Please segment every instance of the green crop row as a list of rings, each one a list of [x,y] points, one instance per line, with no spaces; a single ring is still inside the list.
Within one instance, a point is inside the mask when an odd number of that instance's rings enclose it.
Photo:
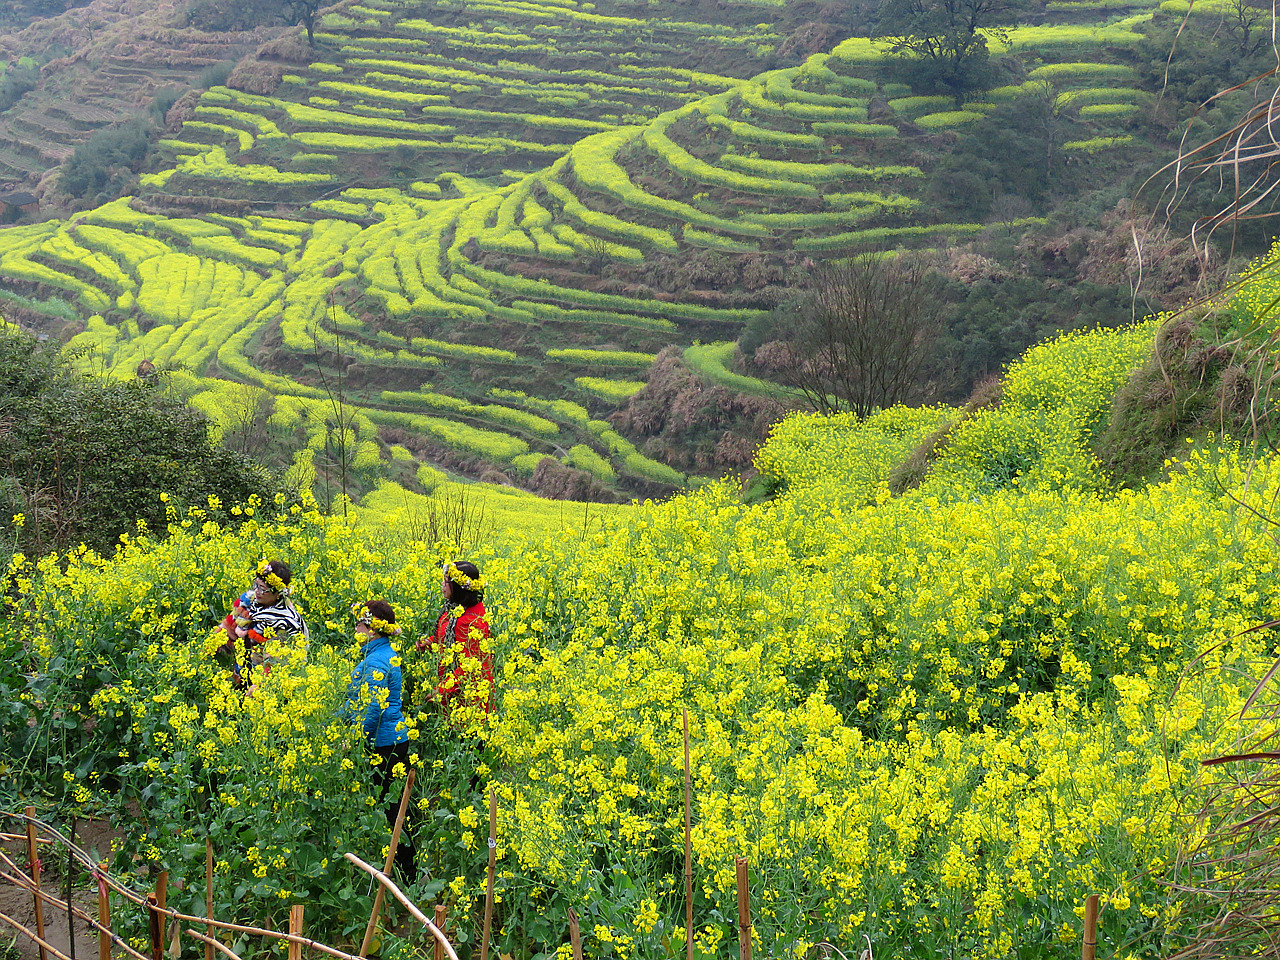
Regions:
[[[242,243],[232,236],[195,237],[190,243],[191,249],[199,253],[233,261],[253,268],[270,269],[280,266],[281,256],[278,251]]]
[[[126,232],[115,228],[86,223],[77,223],[72,228],[73,234],[89,248],[104,253],[133,271],[141,261],[169,252],[169,247],[160,240],[147,236]]]
[[[258,114],[244,112],[228,108],[200,104],[195,107],[194,112],[197,116],[210,116],[221,117],[227,120],[251,129],[256,135],[266,139],[278,139],[284,136],[274,122]]]
[[[1127,135],[1122,136],[1100,137],[1086,140],[1070,141],[1063,144],[1063,149],[1084,152],[1092,154],[1105,150],[1114,149],[1131,143],[1134,137]]]
[[[215,134],[214,140],[220,143],[223,139],[228,138],[236,140],[240,153],[250,150],[254,144],[254,137],[247,131],[226,125],[203,121],[193,120],[186,120],[183,125],[183,132],[192,131],[196,132],[205,131]]]
[[[31,260],[20,254],[8,253],[0,258],[0,275],[11,277],[43,285],[62,289],[77,295],[84,304],[93,310],[99,311],[107,309],[112,301],[105,293],[80,279]]]
[[[564,463],[587,472],[602,482],[613,482],[616,478],[616,473],[613,467],[607,460],[594,450],[585,444],[578,444],[571,447],[563,459]]]
[[[1151,99],[1151,93],[1133,88],[1110,87],[1106,88],[1081,88],[1065,91],[1059,94],[1058,102],[1062,104],[1081,105],[1089,104],[1145,102]]]
[[[656,122],[645,128],[643,135],[644,142],[653,152],[671,166],[677,174],[697,182],[726,187],[746,193],[769,196],[796,196],[801,197],[816,196],[816,190],[808,184],[743,175],[732,170],[715,166],[694,157],[666,136],[662,124]],[[736,159],[737,155],[729,154],[724,157],[725,162]]]
[[[588,324],[603,324],[650,329],[665,330],[674,329],[675,324],[668,320],[632,314],[601,310],[583,309],[572,309],[538,301],[515,300],[511,306],[541,320]]]
[[[658,228],[632,222],[586,207],[571,190],[558,181],[548,176],[542,180],[542,185],[549,195],[560,203],[564,215],[578,222],[591,231],[621,240],[634,242],[663,251],[674,252],[678,246],[671,234]]]
[[[435,392],[425,385],[421,391],[383,391],[380,395],[384,402],[402,406],[421,406],[490,421],[553,439],[559,435],[560,429],[556,423],[528,412],[497,404],[479,404]]]
[[[794,120],[807,121],[865,121],[867,117],[866,107],[862,105],[835,106],[795,101],[777,102],[766,97],[763,84],[753,81],[736,88],[744,105],[751,110],[769,114],[780,115]]]
[[[925,114],[952,103],[952,98],[939,95],[930,95],[928,96],[912,96],[896,98],[889,100],[889,107],[896,113],[909,118]]]
[[[1122,117],[1134,115],[1140,108],[1135,104],[1107,103],[1103,104],[1094,104],[1086,105],[1080,108],[1079,115],[1085,119]]]
[[[375,422],[396,426],[434,437],[441,442],[456,449],[478,454],[494,461],[507,461],[514,457],[529,452],[528,444],[520,438],[434,417],[397,411],[370,410],[369,415]]]
[[[951,110],[928,114],[915,118],[914,123],[924,129],[944,129],[962,125],[982,119],[985,114],[972,110]]]
[[[764,93],[766,97],[780,103],[801,103],[840,108],[857,107],[865,107],[868,101],[848,94],[838,94],[820,93],[794,87],[793,81],[802,69],[797,67],[769,72],[758,78],[764,82]]]
[[[797,212],[770,214],[743,214],[744,218],[753,222],[765,224],[774,230],[788,231],[799,230],[825,230],[847,228],[884,212],[886,208],[878,204],[852,205],[844,210],[817,212]]]
[[[595,377],[576,377],[573,382],[579,387],[604,399],[614,402],[620,402],[627,399],[645,387],[645,383],[641,381],[624,381]]]
[[[1137,81],[1137,71],[1129,65],[1089,62],[1074,62],[1069,63],[1045,64],[1030,71],[1027,76],[1034,80],[1050,80],[1057,83],[1078,79],[1092,80],[1106,78],[1123,79]]]
[[[792,161],[783,161],[727,153],[721,160],[726,163],[749,172],[767,174],[790,181],[797,181],[809,184],[830,182],[835,180],[868,179],[875,181],[896,178],[918,178],[923,176],[922,170],[913,166],[896,166],[868,167],[839,163],[808,163]]]
[[[820,121],[812,123],[811,127],[815,133],[823,136],[873,139],[897,137],[900,133],[895,126],[888,124],[852,122],[832,122]]]
[[[728,132],[735,139],[750,143],[756,143],[788,148],[811,149],[820,149],[824,144],[823,137],[810,134],[800,134],[760,127],[743,121],[734,120],[715,114],[707,114],[705,118],[709,125]],[[891,128],[895,133],[897,129]]]
[[[280,185],[329,182],[334,178],[327,174],[313,174],[288,172],[263,164],[231,164],[221,146],[214,146],[203,153],[185,158],[178,164],[177,169],[185,175],[235,181],[252,184]]]
[[[131,290],[137,288],[134,280],[112,257],[81,245],[64,231],[60,229],[41,244],[37,249],[39,255],[51,261],[56,265],[86,271],[117,290]]]
[[[764,237],[767,232],[762,228],[706,213],[689,204],[652,195],[636,187],[614,159],[615,153],[621,145],[640,133],[636,128],[624,128],[610,133],[584,139],[575,144],[570,154],[574,173],[585,186],[614,197],[630,207],[648,211],[683,222],[723,233]]]
[[[548,359],[561,361],[578,362],[596,365],[617,366],[649,366],[654,360],[656,355],[642,352],[628,351],[579,349],[581,348],[546,349],[545,354]]]
[[[509,390],[501,388],[490,388],[489,396],[499,399],[511,400],[526,408],[540,412],[578,426],[584,427],[591,421],[588,411],[579,404],[566,400],[548,400],[529,396],[522,391]]]
[[[751,252],[756,251],[760,248],[751,242],[740,240],[701,230],[687,225],[682,234],[685,242],[695,246],[729,252]]]
[[[588,236],[580,233],[568,224],[555,224],[550,231],[555,240],[568,247],[571,255],[595,256],[601,254],[614,259],[632,262],[638,262],[644,260],[644,255],[639,249],[610,241],[592,235]]]
[[[876,244],[890,244],[913,239],[925,239],[939,236],[973,234],[985,229],[983,224],[965,223],[961,224],[942,224],[893,228],[888,227],[874,228],[829,236],[799,238],[793,243],[796,250],[819,251],[838,251],[842,249],[856,248]],[[1009,222],[1010,228],[1045,224],[1045,218],[1029,217]]]
[[[552,300],[567,304],[595,307],[610,311],[630,312],[666,318],[674,317],[683,319],[739,323],[762,316],[766,311],[746,309],[722,309],[693,304],[632,298],[580,289],[557,286],[548,282],[532,280],[518,275],[510,276],[465,261],[461,267],[467,275],[483,282],[491,289],[504,290],[535,300]]]

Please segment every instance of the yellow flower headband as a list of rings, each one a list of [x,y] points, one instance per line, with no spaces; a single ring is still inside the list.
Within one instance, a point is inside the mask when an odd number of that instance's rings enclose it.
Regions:
[[[461,571],[451,560],[443,565],[444,573],[452,582],[469,590],[480,592],[485,589],[486,584],[482,576],[471,578]]]
[[[371,615],[363,603],[357,602],[351,606],[351,612],[357,619],[357,623],[364,622],[382,636],[391,637],[402,635],[402,628],[395,624]]]
[[[289,595],[290,589],[277,574],[273,572],[270,561],[265,559],[261,561],[257,571],[257,576],[263,580],[273,591],[283,596]]]

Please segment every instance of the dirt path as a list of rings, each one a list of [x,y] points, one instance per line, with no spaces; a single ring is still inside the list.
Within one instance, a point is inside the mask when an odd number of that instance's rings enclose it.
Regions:
[[[45,938],[55,949],[76,960],[96,960],[98,953],[98,933],[87,922],[75,919],[73,953],[72,932],[64,912],[44,904]],[[0,879],[0,911],[34,932],[36,926],[33,895],[25,890]],[[65,893],[66,849],[59,844],[40,845],[44,866],[42,885],[47,892],[61,899]],[[75,841],[78,847],[106,857],[114,834],[109,825],[101,821],[87,821],[77,825]],[[73,903],[91,916],[97,915],[97,895],[88,875],[78,868],[72,895]],[[16,937],[15,946],[22,960],[41,960],[39,946],[18,931],[0,921],[0,948]],[[28,867],[25,842],[4,843],[4,851],[24,870]],[[5,828],[13,831],[15,821],[7,820]]]

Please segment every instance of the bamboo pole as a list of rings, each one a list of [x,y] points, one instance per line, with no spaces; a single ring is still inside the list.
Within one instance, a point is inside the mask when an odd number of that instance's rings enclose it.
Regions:
[[[436,904],[434,910],[434,924],[440,931],[445,934],[447,909],[445,904]],[[433,960],[444,960],[444,954],[443,947],[440,941],[436,940],[433,951]]]
[[[389,875],[393,865],[400,835],[406,815],[409,799],[416,777],[416,769],[410,768],[407,775],[391,837],[383,873]],[[375,930],[379,919],[385,892],[383,886],[378,887],[372,912],[359,953],[361,960],[368,956]]]
[[[480,960],[488,960],[490,938],[492,923],[496,853],[496,788],[490,784],[488,855],[487,877]]]
[[[293,904],[290,909],[289,926],[289,933],[293,936],[300,936],[303,924],[304,914],[304,906],[300,904]],[[288,960],[301,960],[302,954],[301,944],[296,940],[289,940],[288,945]]]
[[[40,893],[42,865],[38,855],[35,828],[35,808],[29,805],[25,810],[26,818],[25,827],[30,874],[34,885],[34,915],[40,960],[48,960],[48,951],[44,944],[45,935],[43,901]]]
[[[99,960],[110,960],[112,938],[110,924],[110,908],[108,888],[105,878],[106,870],[106,864],[100,864],[97,871],[98,888],[99,940]]]
[[[568,909],[569,926],[572,954],[573,960],[583,960],[581,936],[579,921],[577,914],[572,908]]]
[[[206,918],[211,921],[214,911],[213,877],[214,873],[214,855],[211,837],[206,837],[205,875],[206,883]],[[209,921],[206,925],[206,935],[200,939],[205,943],[205,960],[213,960],[214,954],[214,927]]]
[[[211,954],[214,949],[218,950],[232,960],[242,960],[239,956],[215,938],[201,934],[195,930],[189,928],[187,932],[201,942],[205,943],[206,951]]]
[[[58,960],[71,960],[51,944],[37,937],[36,933],[6,914],[0,913],[0,921],[19,931]]]
[[[421,922],[443,947],[450,960],[458,960],[457,955],[440,929],[435,926],[403,893],[393,881],[383,872],[377,870],[363,861],[353,853],[349,852],[343,855],[348,860],[372,875],[401,902],[412,915]]]
[[[737,896],[740,952],[741,960],[751,960],[752,952],[752,927],[750,915],[749,887],[748,874],[748,859],[739,856],[736,861]]]
[[[1086,898],[1082,950],[1082,960],[1095,960],[1097,941],[1097,925],[1099,902],[1099,895],[1091,894]]]
[[[74,922],[74,917],[71,906],[74,868],[75,864],[74,849],[74,841],[76,829],[76,819],[73,814],[69,826],[68,857],[64,888],[66,907],[68,942],[68,950],[71,960],[76,960],[76,940]]]
[[[693,960],[693,909],[692,886],[691,825],[691,777],[689,725],[687,706],[683,711],[684,767],[684,823],[685,857],[684,871],[686,902],[686,960]]]

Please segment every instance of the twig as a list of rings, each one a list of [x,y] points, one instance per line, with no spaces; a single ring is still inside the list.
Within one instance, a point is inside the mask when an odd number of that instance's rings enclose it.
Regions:
[[[380,871],[366,863],[353,853],[348,852],[343,856],[348,860],[372,875],[396,897],[414,917],[424,924],[441,945],[451,960],[458,960],[457,955],[443,933],[421,911],[418,907],[409,900],[392,880],[384,872]],[[351,958],[351,960],[360,960],[360,958]]]

